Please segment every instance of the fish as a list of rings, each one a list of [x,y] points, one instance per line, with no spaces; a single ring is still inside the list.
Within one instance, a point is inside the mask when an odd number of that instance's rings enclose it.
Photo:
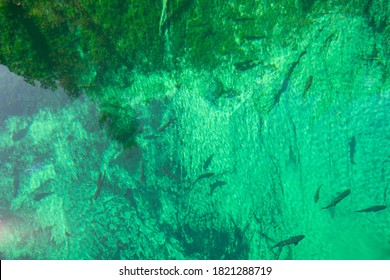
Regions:
[[[299,163],[299,160],[291,144],[289,146],[289,162],[295,165]]]
[[[13,196],[16,197],[18,195],[20,187],[20,180],[18,175],[15,175],[13,181]]]
[[[288,87],[288,86],[291,76],[295,69],[298,64],[299,64],[300,60],[307,52],[305,49],[299,56],[297,60],[291,65],[288,72],[283,80],[281,88],[280,88],[275,96],[270,108],[269,108],[268,112],[269,112],[279,103],[282,93],[286,91]]]
[[[137,203],[135,198],[134,195],[133,189],[129,188],[127,188],[125,193],[124,196],[134,208],[138,216],[139,216],[139,213]]]
[[[13,132],[12,136],[12,140],[15,142],[19,141],[24,138],[27,134],[32,123],[32,122],[29,124],[24,128],[16,132]]]
[[[105,180],[104,176],[105,178],[105,170],[103,174],[100,170],[98,177],[96,190],[93,198],[95,201],[98,198],[101,192],[101,190],[103,186]]]
[[[363,57],[360,59],[368,61],[372,61],[375,60],[379,61],[382,59],[379,57]]]
[[[374,206],[373,206],[360,210],[354,212],[377,212],[383,210],[384,210],[388,207],[384,205],[376,205]]]
[[[321,208],[323,209],[327,209],[335,206],[339,203],[350,194],[350,189],[348,189],[346,190],[341,193],[335,198],[334,199],[328,206]]]
[[[309,76],[308,81],[307,79],[306,85],[303,91],[302,98],[303,99],[305,99],[307,91],[309,90],[312,84],[313,80],[313,76]]]
[[[281,88],[280,88],[274,98],[272,108],[270,110],[273,108],[279,103],[280,99],[282,93],[287,90],[288,85],[289,81],[289,78],[285,78],[283,81]]]
[[[328,51],[325,49],[328,49],[332,43],[333,40],[337,38],[338,35],[335,33],[337,32],[333,33],[326,38],[323,43],[321,47],[320,48],[320,52],[323,53],[324,51]]]
[[[236,18],[230,18],[235,22],[237,23],[242,22],[253,21],[257,18],[251,17],[240,17]]]
[[[48,196],[53,194],[55,192],[49,191],[51,192],[47,192],[36,194],[33,199],[35,201],[39,201]]]
[[[314,202],[317,203],[319,199],[320,194],[320,190],[322,186],[321,184],[317,189],[315,194],[314,197]]]
[[[25,173],[32,173],[42,170],[45,166],[45,164],[43,163],[37,163],[35,164],[31,167],[24,170]]]
[[[302,235],[296,235],[298,236],[294,236],[280,242],[271,247],[271,250],[275,248],[282,247],[293,244],[298,245],[298,243],[306,236]]]
[[[159,138],[159,136],[151,134],[149,135],[147,135],[143,137],[143,139],[148,140],[154,140]]]
[[[266,38],[265,36],[245,36],[244,39],[248,41],[258,41],[262,40]]]
[[[206,160],[203,166],[203,169],[206,170],[207,170],[207,169],[211,163],[214,155],[214,153],[210,155]]]
[[[167,169],[161,166],[160,169],[163,173],[172,179],[175,180],[179,182],[181,181],[180,177],[173,173]]]
[[[202,174],[199,176],[198,177],[194,182],[193,185],[195,184],[202,179],[207,178],[209,178],[215,175],[215,173],[209,172],[211,173],[206,173]]]
[[[165,124],[158,129],[158,132],[162,132],[166,130],[171,124],[173,124],[176,119],[177,118],[173,117],[172,118],[168,120]]]
[[[141,161],[140,179],[140,181],[143,186],[146,186],[146,179],[145,166],[145,162],[143,158]]]
[[[20,188],[20,184],[19,171],[17,167],[15,166],[14,165],[13,172],[13,196],[16,197],[18,193]]]
[[[279,260],[282,250],[283,247],[278,247],[278,250],[276,254],[275,255],[275,260]]]
[[[253,60],[249,60],[241,62],[234,63],[235,68],[240,71],[245,71],[254,68],[262,63],[257,59],[251,59]]]
[[[356,151],[356,138],[357,137],[353,136],[348,144],[350,148],[350,158],[351,164],[356,164],[354,160],[354,156]]]
[[[305,50],[303,51],[302,51],[297,60],[297,61],[294,62],[291,66],[286,76],[287,79],[291,79],[290,78],[292,74],[295,69],[295,68],[299,63],[301,59],[305,54],[306,56],[307,51]]]
[[[218,180],[217,181],[211,184],[210,183],[210,187],[211,195],[217,187],[219,187],[223,186],[227,184],[227,182]]]

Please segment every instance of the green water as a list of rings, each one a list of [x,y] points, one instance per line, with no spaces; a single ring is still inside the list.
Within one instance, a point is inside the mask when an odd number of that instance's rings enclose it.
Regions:
[[[0,259],[303,259],[307,260],[346,259],[390,259],[390,216],[389,211],[390,143],[390,28],[389,23],[390,5],[388,0],[330,1],[205,1],[201,0],[123,1],[44,1],[4,1],[0,2],[0,96]]]

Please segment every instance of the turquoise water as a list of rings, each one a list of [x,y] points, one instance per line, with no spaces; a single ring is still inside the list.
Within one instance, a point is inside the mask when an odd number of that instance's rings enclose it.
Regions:
[[[250,1],[245,5],[237,2],[168,1],[155,4],[139,1],[123,4],[113,1],[97,6],[80,1],[68,5],[59,1],[54,4],[33,4],[23,0],[19,6],[5,1],[0,5],[2,26],[0,84],[0,259],[301,259],[312,260],[341,259],[390,259],[389,170],[390,109],[389,48],[388,1],[336,1],[332,4],[321,4],[316,1]]]

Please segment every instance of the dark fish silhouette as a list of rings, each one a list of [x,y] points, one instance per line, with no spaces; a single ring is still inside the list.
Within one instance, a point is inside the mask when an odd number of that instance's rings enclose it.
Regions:
[[[162,132],[166,130],[171,124],[173,124],[176,119],[174,117],[170,119],[163,125],[163,126],[158,129],[158,132]]]
[[[20,184],[19,171],[17,167],[15,166],[14,165],[13,172],[13,193],[14,197],[16,197],[18,193],[20,188]]]
[[[32,123],[32,122],[29,124],[24,128],[18,131],[13,133],[12,138],[13,141],[16,142],[24,138],[28,132],[30,127]]]
[[[96,190],[93,198],[95,201],[98,198],[101,192],[101,190],[103,186],[105,180],[104,176],[105,178],[105,170],[103,174],[100,170],[98,177]]]
[[[143,137],[143,139],[148,140],[154,140],[159,138],[159,136],[151,134],[149,135],[147,135]]]
[[[20,182],[19,175],[15,175],[13,181],[13,194],[15,198],[19,192],[20,186]]]
[[[339,203],[350,194],[350,189],[348,189],[338,195],[328,206],[321,208],[323,209],[327,209],[335,206]]]
[[[234,22],[238,23],[241,22],[253,21],[257,18],[252,17],[254,18],[250,17],[241,17],[237,18],[231,18]]]
[[[299,236],[294,236],[288,239],[282,241],[276,244],[272,247],[271,246],[271,250],[278,247],[282,247],[293,244],[298,245],[298,243],[306,236],[302,235],[297,235]]]
[[[240,71],[245,71],[253,68],[261,64],[261,62],[257,59],[251,59],[253,60],[249,60],[242,62],[238,62],[234,64],[235,68]]]
[[[172,179],[177,181],[178,182],[182,181],[181,180],[181,178],[169,170],[163,167],[160,167],[160,170],[166,175]]]
[[[142,185],[142,186],[146,186],[146,173],[145,162],[143,158],[141,161],[140,181]]]
[[[384,205],[375,205],[377,206],[373,206],[360,210],[354,212],[377,212],[383,210],[384,210],[388,207]]]
[[[266,38],[265,36],[244,36],[244,39],[248,41],[258,41],[262,40]]]
[[[290,67],[289,70],[284,79],[281,87],[277,93],[274,97],[273,104],[272,102],[271,106],[268,111],[270,111],[279,103],[282,93],[286,91],[288,87],[288,84],[290,80],[291,76],[294,71],[294,70],[299,63],[301,58],[308,52],[304,51],[303,51],[298,58],[298,60],[293,63]]]
[[[321,184],[317,189],[317,190],[314,196],[314,202],[317,203],[319,199],[320,194],[320,190],[322,186]]]
[[[313,80],[313,76],[309,76],[308,81],[307,79],[306,85],[303,92],[302,97],[304,99],[305,99],[307,91],[309,90],[312,84]]]
[[[297,164],[299,163],[299,160],[291,144],[290,143],[289,150],[289,162],[296,165]]]
[[[133,189],[129,188],[127,188],[125,193],[124,196],[134,208],[138,216],[139,216],[138,206],[135,198],[134,195]]]
[[[207,169],[211,163],[214,155],[214,153],[210,155],[206,160],[203,166],[203,169],[206,170],[207,170]]]
[[[202,179],[207,178],[209,178],[215,175],[215,173],[209,172],[211,173],[206,173],[202,174],[199,176],[198,177],[194,182],[193,184],[195,184]]]
[[[223,181],[221,181],[217,180],[217,181],[211,184],[210,183],[210,187],[211,195],[217,187],[219,187],[223,186],[227,184],[227,182]]]
[[[356,164],[354,160],[354,157],[356,149],[356,138],[357,137],[353,136],[348,144],[350,148],[350,160],[352,164]]]
[[[35,201],[39,201],[48,196],[54,193],[52,192],[43,192],[45,193],[40,193],[35,195],[33,199]]]
[[[37,163],[35,164],[31,167],[24,170],[25,173],[32,173],[42,170],[46,165],[43,163]]]

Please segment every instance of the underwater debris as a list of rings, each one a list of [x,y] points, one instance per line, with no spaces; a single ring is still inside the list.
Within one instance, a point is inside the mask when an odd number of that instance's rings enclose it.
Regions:
[[[53,194],[55,192],[49,191],[51,192],[47,192],[36,194],[33,199],[34,201],[38,201],[42,200],[42,199],[47,197]]]
[[[202,174],[199,176],[198,177],[194,182],[193,185],[194,185],[199,181],[206,178],[209,178],[215,175],[215,173],[209,172],[211,173],[206,173]]]
[[[285,240],[282,241],[278,243],[271,247],[271,250],[275,248],[287,246],[293,244],[298,245],[298,243],[306,236],[302,235],[297,235],[299,236],[294,236]]]
[[[302,98],[303,99],[307,98],[306,97],[306,94],[307,92],[310,88],[312,84],[313,80],[313,76],[309,76],[308,81],[307,79],[306,85],[303,91]]]
[[[320,190],[322,186],[322,183],[317,189],[315,194],[314,197],[314,202],[317,203],[319,199],[320,195]]]
[[[261,64],[261,62],[257,59],[253,59],[251,60],[246,60],[248,61],[234,63],[235,68],[240,71],[245,71],[253,68]]]
[[[373,206],[360,210],[354,212],[377,212],[383,210],[384,210],[388,207],[384,205],[375,205],[377,206]]]
[[[350,189],[348,189],[346,190],[341,193],[336,197],[333,200],[328,206],[321,208],[323,209],[327,209],[335,206],[348,196],[349,196],[350,192]]]
[[[350,158],[351,164],[356,164],[354,160],[354,156],[356,151],[356,138],[357,137],[353,136],[348,144],[350,148]]]
[[[100,170],[98,177],[96,190],[94,195],[93,198],[95,201],[98,198],[101,192],[101,190],[103,186],[105,179],[105,170],[103,174]]]
[[[213,194],[214,190],[218,187],[219,187],[223,186],[227,184],[227,182],[218,180],[217,181],[211,184],[210,185],[210,194]]]
[[[214,154],[214,153],[210,155],[206,160],[203,166],[203,169],[206,170],[207,170],[207,169],[210,165],[212,161]]]

